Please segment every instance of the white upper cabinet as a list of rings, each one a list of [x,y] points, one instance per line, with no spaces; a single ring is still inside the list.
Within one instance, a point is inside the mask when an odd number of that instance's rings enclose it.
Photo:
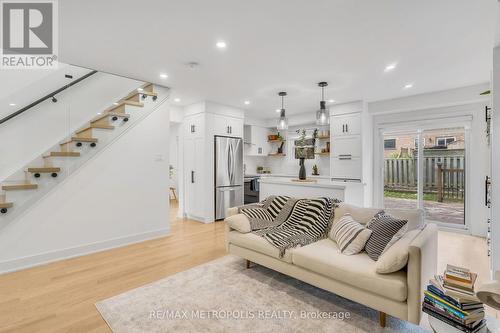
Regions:
[[[212,128],[214,135],[236,137],[243,137],[243,119],[236,118],[232,117],[215,114],[211,114],[210,116],[212,120],[213,127]]]
[[[356,114],[336,115],[331,117],[331,122],[332,126],[331,127],[332,136],[360,135],[361,133],[361,117],[360,112]]]
[[[185,117],[184,122],[184,133],[186,137],[200,137],[204,136],[205,132],[205,115],[202,113],[198,114],[196,114]]]

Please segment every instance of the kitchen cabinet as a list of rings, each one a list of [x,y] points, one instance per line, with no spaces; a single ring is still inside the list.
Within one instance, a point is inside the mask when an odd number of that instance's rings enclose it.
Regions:
[[[241,119],[215,114],[210,115],[212,121],[213,127],[213,134],[215,135],[235,137],[243,137],[243,119]]]
[[[341,136],[335,138],[335,144],[331,146],[331,154],[333,157],[346,156],[357,157],[361,157],[361,135],[354,135],[352,136]]]
[[[361,159],[360,157],[344,156],[340,156],[331,158],[332,177],[334,180],[357,181],[361,180],[362,168]]]
[[[339,115],[332,116],[333,120],[331,128],[331,132],[333,136],[340,136],[359,135],[361,132],[361,116],[360,112],[355,114]]]
[[[354,111],[360,106],[355,103],[349,103],[346,105],[339,106],[337,111],[334,106],[330,110],[331,117],[330,120],[330,139],[331,143],[330,166],[330,175],[332,179],[343,181],[356,181],[360,182],[362,179],[362,134],[361,111]]]
[[[245,155],[250,156],[267,156],[271,150],[271,146],[267,139],[268,139],[269,129],[264,127],[250,125],[246,125],[244,130],[245,130],[244,142],[245,144]]]

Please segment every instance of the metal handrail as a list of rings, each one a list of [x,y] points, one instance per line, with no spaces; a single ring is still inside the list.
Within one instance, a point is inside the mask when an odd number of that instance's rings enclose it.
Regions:
[[[1,119],[0,120],[0,125],[13,118],[25,112],[31,108],[37,105],[50,98],[52,98],[59,93],[80,82],[91,76],[96,73],[98,72],[94,70],[77,79],[66,85],[52,92],[41,98],[13,113]]]

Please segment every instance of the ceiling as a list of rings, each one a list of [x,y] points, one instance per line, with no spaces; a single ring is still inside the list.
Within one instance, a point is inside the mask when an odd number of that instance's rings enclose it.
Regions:
[[[59,2],[60,38],[60,59],[65,62],[165,85],[172,87],[174,96],[182,100],[176,104],[184,105],[205,99],[246,109],[247,117],[274,118],[279,104],[278,92],[284,90],[289,93],[286,103],[287,114],[315,111],[319,104],[320,92],[316,82],[328,80],[327,98],[342,102],[360,99],[372,101],[464,86],[489,81],[496,22],[497,4],[495,0],[313,0],[148,0],[139,2],[130,0],[67,0]],[[227,43],[227,48],[221,51],[214,44],[221,39]],[[395,70],[385,73],[384,68],[391,63],[398,63]],[[201,65],[194,70],[185,65],[193,60]],[[159,73],[168,73],[168,80],[160,79]],[[402,88],[409,83],[414,83],[411,89]],[[251,104],[243,105],[247,99]]]

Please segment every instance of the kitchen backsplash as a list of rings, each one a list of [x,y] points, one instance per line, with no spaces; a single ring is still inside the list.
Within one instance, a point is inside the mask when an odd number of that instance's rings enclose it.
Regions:
[[[299,169],[299,161],[290,156],[280,157],[248,156],[244,156],[244,162],[246,166],[246,174],[255,174],[258,166],[262,166],[270,168],[272,174],[285,174],[298,175]],[[330,165],[328,156],[320,156],[312,160],[305,160],[305,164],[307,175],[311,175],[313,165],[317,164],[320,175],[325,176],[329,176],[329,167]]]

